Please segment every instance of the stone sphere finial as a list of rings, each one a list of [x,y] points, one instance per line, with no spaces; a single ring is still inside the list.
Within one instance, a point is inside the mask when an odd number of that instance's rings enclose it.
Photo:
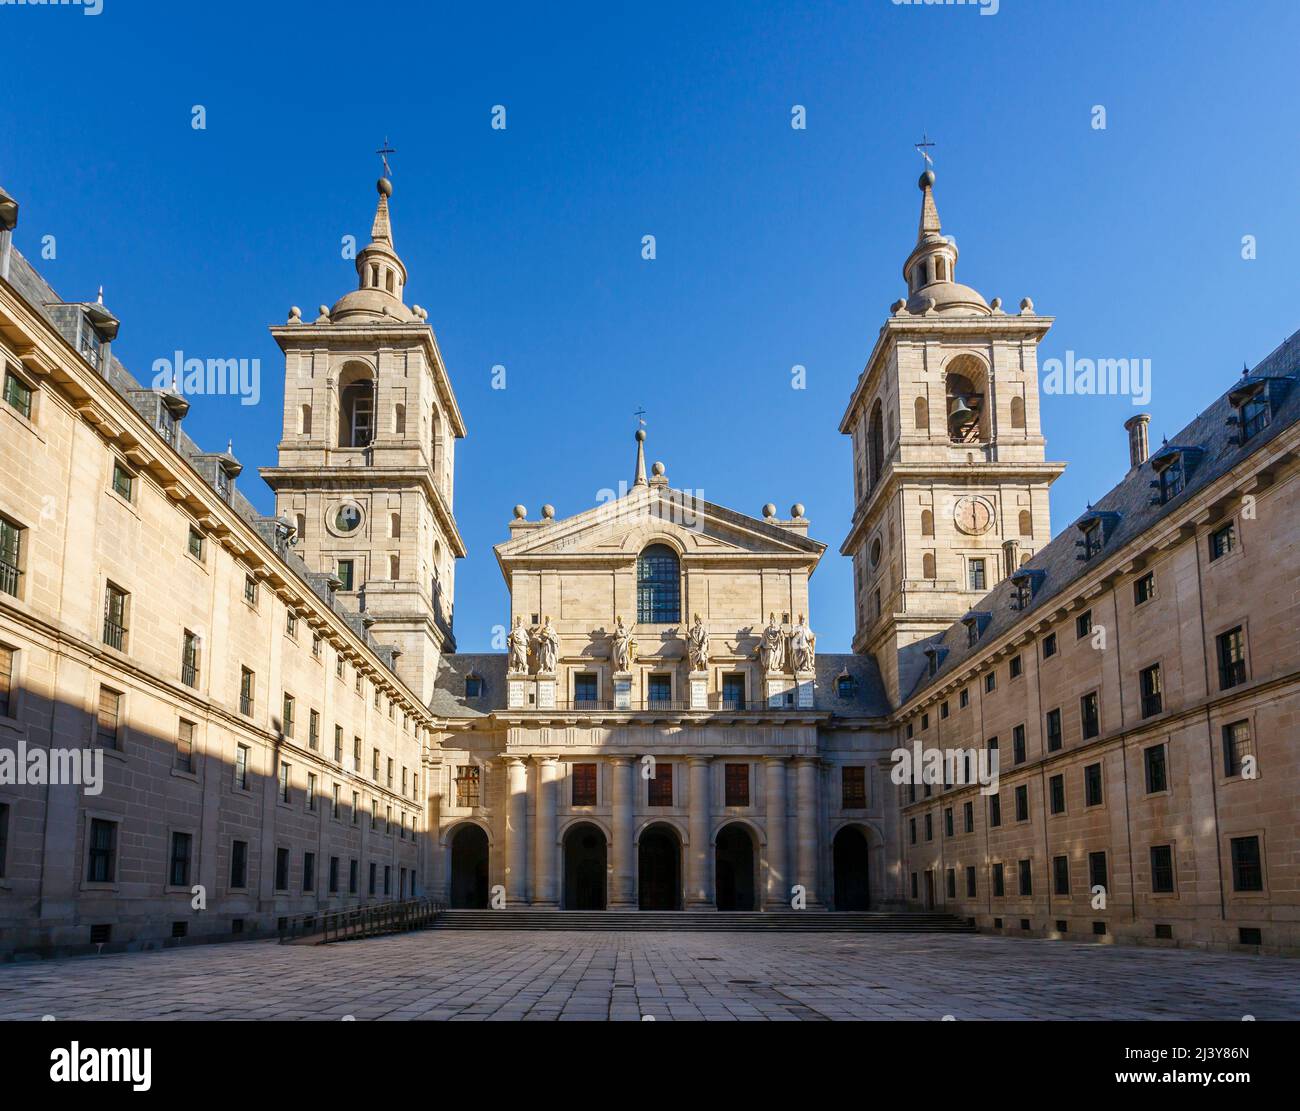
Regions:
[[[656,476],[663,476],[666,470],[665,466],[662,462],[656,461],[652,466],[652,473]]]
[[[376,187],[379,194],[385,197],[392,197],[393,187],[391,180],[385,176],[378,179]]]
[[[764,518],[773,518],[776,514],[776,506],[772,503],[768,503],[763,506],[762,511]]]
[[[1033,313],[1034,309],[1034,303],[1030,297],[1024,297],[1020,303],[1020,308],[1022,313],[1029,314]]]
[[[290,307],[289,318],[289,323],[301,323],[301,309],[295,305]]]
[[[554,506],[548,503],[543,505],[541,510],[543,518],[549,520],[554,518],[555,514],[555,510]]]
[[[639,442],[644,442],[646,438],[646,433],[644,429],[638,429],[635,434],[635,439]]]
[[[513,508],[513,515],[515,519],[522,520],[526,518],[527,512],[527,508],[520,503]]]
[[[920,176],[918,183],[918,188],[922,190],[933,187],[935,183],[935,175],[932,170],[926,169]]]
[[[791,517],[794,519],[801,519],[804,515],[805,508],[802,503],[795,503],[791,508]]]

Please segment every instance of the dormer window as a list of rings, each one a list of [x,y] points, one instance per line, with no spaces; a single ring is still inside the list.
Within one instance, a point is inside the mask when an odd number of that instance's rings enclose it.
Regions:
[[[1099,521],[1093,521],[1083,529],[1084,545],[1084,556],[1085,560],[1100,552],[1102,547],[1102,529]]]
[[[80,330],[79,345],[79,352],[89,365],[98,370],[100,369],[102,349],[102,342],[96,331],[86,322]]]
[[[837,698],[844,700],[850,700],[856,698],[857,688],[857,682],[851,675],[843,674],[837,678],[836,686]]]
[[[231,494],[231,477],[227,468],[219,465],[216,469],[216,489],[219,494],[224,500],[229,501]]]
[[[1077,558],[1085,561],[1089,560],[1102,551],[1120,518],[1118,513],[1090,509],[1075,523],[1083,538],[1075,543],[1081,550]]]
[[[161,436],[170,446],[175,447],[177,422],[174,413],[166,404],[160,404],[158,410],[157,428]]]
[[[991,618],[990,614],[982,612],[970,611],[961,620],[966,627],[969,647],[977,644],[985,627]]]
[[[465,697],[468,699],[476,699],[482,696],[483,690],[483,679],[479,676],[472,674],[466,677],[465,684]]]
[[[1033,598],[1045,577],[1045,571],[1022,568],[1011,574],[1011,583],[1014,591],[1013,600],[1013,608],[1023,610],[1029,607]]]
[[[1252,377],[1246,374],[1236,387],[1228,393],[1228,398],[1236,413],[1228,419],[1228,424],[1235,424],[1239,430],[1235,443],[1244,444],[1271,424],[1272,416],[1294,379],[1290,376],[1268,376]]]
[[[927,658],[927,673],[928,677],[934,677],[937,673],[947,652],[945,648],[939,645],[935,645],[925,649],[925,654]]]
[[[1201,448],[1194,447],[1183,447],[1167,444],[1151,458],[1151,464],[1158,477],[1150,485],[1159,491],[1156,504],[1166,504],[1182,493],[1191,474],[1203,453]]]

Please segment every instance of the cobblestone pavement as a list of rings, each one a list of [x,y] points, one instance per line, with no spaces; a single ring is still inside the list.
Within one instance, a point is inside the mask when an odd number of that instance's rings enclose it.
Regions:
[[[966,935],[551,932],[436,930],[318,947],[255,941],[140,953],[0,965],[0,1017],[7,1019],[271,1019],[630,1020],[717,1019],[722,1020],[955,1019],[1239,1019],[1247,1013],[1259,1019],[1300,1018],[1300,964],[1290,959]]]

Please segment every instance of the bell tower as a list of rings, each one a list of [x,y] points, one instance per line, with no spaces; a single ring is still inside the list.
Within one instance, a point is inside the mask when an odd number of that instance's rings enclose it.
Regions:
[[[958,246],[943,234],[933,191],[935,175],[929,169],[920,177],[921,209],[917,241],[902,267],[908,295],[893,304],[840,423],[840,431],[852,438],[855,497],[854,521],[840,551],[854,560],[855,651],[874,655],[895,704],[916,678],[899,674],[898,649],[944,630],[977,605],[983,595],[1050,539],[1048,489],[1065,465],[1046,461],[1039,417],[1037,346],[1052,324],[1026,297],[1014,315],[957,280]]]
[[[334,576],[339,604],[360,614],[377,642],[398,647],[397,674],[427,701],[431,695],[440,652],[454,650],[453,615],[455,560],[466,555],[453,512],[455,441],[466,434],[453,389],[425,310],[404,303],[408,272],[394,245],[389,208],[393,187],[386,176],[377,182],[378,198],[369,244],[356,255],[357,287],[308,323],[295,306],[286,324],[270,330],[285,356],[285,401],[278,464],[260,472],[276,494],[276,513],[296,528],[296,549],[311,569]]]

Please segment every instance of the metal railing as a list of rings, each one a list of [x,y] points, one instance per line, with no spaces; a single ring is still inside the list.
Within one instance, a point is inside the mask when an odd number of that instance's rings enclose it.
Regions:
[[[17,565],[0,558],[0,591],[16,597],[18,593],[18,587],[21,571]]]
[[[431,925],[446,907],[431,898],[421,897],[393,902],[359,906],[336,911],[308,913],[288,919],[279,928],[279,943],[303,943],[322,944],[412,930]]]
[[[125,641],[126,631],[125,626],[116,622],[110,617],[105,617],[103,633],[103,643],[117,650],[122,650]]]
[[[797,710],[794,692],[783,696],[780,701],[727,699],[715,693],[708,695],[705,707],[694,706],[690,701],[661,699],[629,700],[621,704],[614,699],[592,699],[556,700],[553,706],[543,707],[534,703],[521,708],[531,711],[618,712],[762,712]]]

